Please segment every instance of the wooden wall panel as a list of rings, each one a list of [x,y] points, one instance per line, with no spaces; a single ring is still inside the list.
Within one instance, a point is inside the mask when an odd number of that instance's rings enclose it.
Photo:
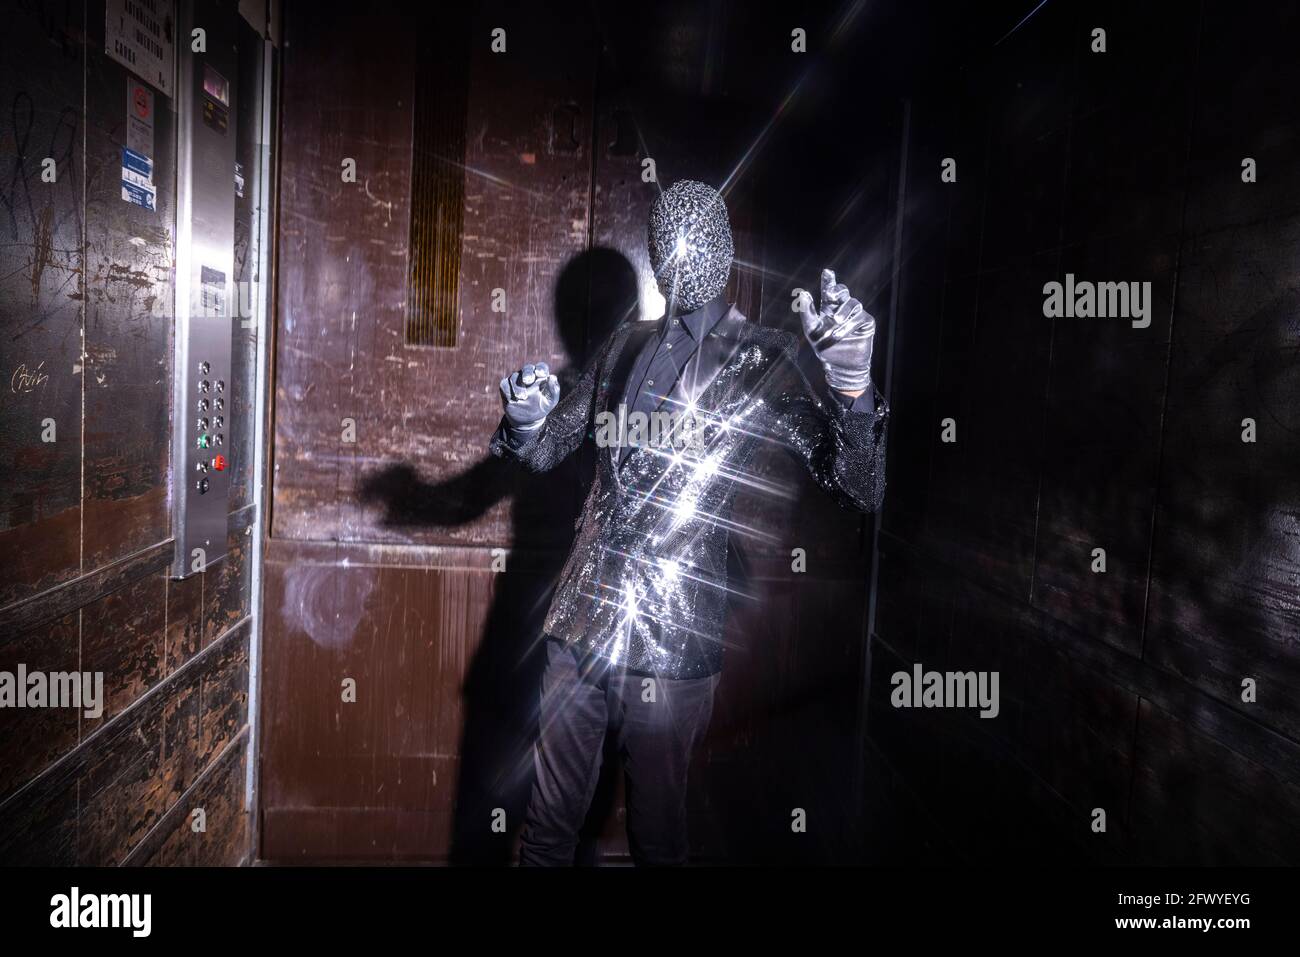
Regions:
[[[491,554],[477,549],[448,562],[380,546],[304,546],[273,541],[267,554],[265,606],[267,635],[266,674],[272,679],[293,674],[293,684],[270,705],[264,721],[263,854],[271,859],[445,859],[452,853],[453,813],[462,760],[493,760],[498,803],[482,806],[481,827],[461,822],[475,836],[490,835],[491,807],[507,806],[513,822],[522,809],[519,781],[532,767],[523,767],[529,739],[525,729],[514,729],[514,760],[495,752],[480,757],[466,737],[466,725],[485,720],[484,709],[529,714],[533,706],[526,688],[517,688],[515,697],[485,698],[475,693],[485,664],[472,669],[485,641],[507,637],[487,627],[494,589],[506,577],[490,573]],[[516,653],[493,664],[507,673],[523,670],[534,636],[515,633]],[[356,682],[355,703],[342,700],[346,679]]]
[[[1300,211],[1300,179],[1293,172],[1300,145],[1300,104],[1283,92],[1300,80],[1300,63],[1289,53],[1295,13],[1284,5],[1262,4],[1245,7],[1222,0],[1214,0],[1202,6],[1197,50],[1199,64],[1232,63],[1231,71],[1198,70],[1194,91],[1194,148],[1191,152],[1186,210],[1188,230],[1198,235],[1227,226],[1253,224]],[[1255,183],[1247,185],[1240,180],[1243,158],[1255,158],[1260,174]]]
[[[101,751],[88,761],[78,780],[79,800],[82,807],[78,835],[78,863],[101,866],[121,864],[129,849],[143,839],[169,806],[179,797],[187,782],[177,776],[177,768],[163,752],[161,744],[165,739],[163,709],[155,704],[132,716],[129,726],[133,733],[119,737],[114,748]]]
[[[1139,750],[1133,785],[1132,807],[1136,860],[1161,865],[1232,866],[1245,859],[1263,866],[1292,866],[1300,853],[1300,786],[1290,768],[1264,765],[1248,759],[1224,742],[1200,733],[1148,701],[1142,701],[1138,722]],[[1229,810],[1250,808],[1248,815]]]
[[[247,745],[247,661],[250,630],[247,622],[226,634],[201,657],[90,736],[85,745],[66,754],[45,773],[4,801],[0,808],[0,859],[9,864],[59,863],[102,866],[125,863],[157,840],[156,829],[177,807],[198,808],[204,792],[193,786],[229,758],[240,762]],[[248,856],[248,821],[235,821],[224,797],[215,820],[209,818],[205,839],[241,849],[228,863],[238,863]],[[238,781],[238,816],[246,818],[243,775]]]
[[[1300,661],[1295,652],[1295,636],[1300,633],[1300,479],[1293,465],[1296,435],[1300,433],[1300,384],[1293,348],[1298,326],[1293,262],[1300,251],[1300,217],[1293,216],[1244,227],[1231,227],[1188,240],[1184,247],[1173,345],[1159,513],[1156,519],[1146,656],[1233,707],[1241,708],[1294,739],[1300,736],[1300,704],[1290,692],[1300,680]],[[1242,705],[1242,680],[1252,678],[1261,686],[1256,704]],[[1252,444],[1242,442],[1243,418],[1256,419],[1259,439]]]
[[[303,539],[486,543],[510,538],[510,507],[500,498],[476,502],[476,479],[495,476],[496,464],[484,462],[487,442],[501,414],[497,386],[501,376],[527,361],[545,360],[557,370],[582,359],[568,353],[556,328],[555,290],[562,270],[587,244],[590,188],[591,45],[589,36],[536,11],[517,10],[507,19],[518,37],[510,55],[493,55],[488,47],[493,12],[482,9],[454,41],[471,49],[466,153],[442,159],[465,170],[465,206],[460,279],[458,344],[453,349],[405,346],[414,37],[398,10],[349,12],[340,3],[328,15],[289,21],[294,38],[286,56],[281,261],[296,264],[282,275],[276,430],[275,535]],[[461,500],[418,522],[384,521],[396,502],[393,481],[407,476]],[[555,123],[576,109],[575,145],[556,134]],[[358,161],[358,184],[340,183],[340,161],[349,155]],[[357,421],[357,443],[343,443],[341,419]],[[493,289],[504,290],[505,313],[491,311]]]
[[[164,574],[154,573],[138,580],[83,608],[81,614],[81,671],[103,672],[105,701],[102,718],[83,718],[83,737],[89,735],[124,710],[162,679],[165,673],[166,581]]]
[[[370,365],[379,356],[359,349],[358,337],[378,325],[400,332],[404,299],[409,177],[413,34],[394,29],[393,13],[357,8],[351,16],[291,16],[286,26],[292,38],[285,52],[283,97],[285,105],[280,182],[279,254],[282,267],[278,287],[279,317],[275,360],[279,369],[298,368],[298,375],[276,379],[274,522],[277,536],[316,525],[338,529],[345,505],[335,495],[342,456],[352,454],[341,445],[343,416],[358,416],[360,435],[374,427],[373,411],[352,406],[349,395],[355,380],[382,373],[385,379],[400,362]],[[357,183],[345,185],[340,178],[344,157],[357,161]],[[369,51],[382,43],[387,55],[375,59]],[[349,235],[349,223],[363,231],[354,239]],[[359,376],[354,368],[358,356],[363,366]]]
[[[894,426],[879,583],[865,766],[880,779],[881,814],[905,829],[877,851],[886,860],[915,845],[946,860],[984,857],[1171,864],[1279,863],[1296,859],[1295,794],[1300,743],[1291,689],[1296,683],[1297,489],[1286,460],[1297,428],[1292,277],[1296,251],[1295,103],[1270,93],[1296,71],[1289,59],[1267,60],[1281,26],[1274,12],[1255,14],[1216,0],[1177,20],[1114,3],[1089,11],[1044,7],[1027,36],[1014,37],[968,72],[957,105],[940,95],[920,97],[913,109],[909,259],[895,362]],[[939,668],[999,671],[1004,707],[996,720],[948,710],[908,711],[891,707],[889,677],[916,662]],[[1068,272],[1080,279],[1152,282],[1151,325],[1138,330],[1122,319],[1046,319],[1041,285]],[[1240,158],[1258,151],[1281,174],[1253,185],[1240,182]],[[930,174],[942,157],[957,155],[958,183],[944,184]],[[1099,23],[1111,42],[1104,60],[1083,42]],[[957,418],[958,443],[938,442],[940,418]],[[1240,442],[1246,415],[1263,424],[1256,444]],[[1107,811],[1106,834],[1088,829],[1094,806]],[[1090,570],[1093,547],[1107,548],[1107,572]],[[1258,702],[1240,699],[1245,676],[1259,681]]]
[[[83,712],[79,709],[42,709],[5,710],[0,721],[0,758],[3,762],[3,772],[0,776],[0,802],[79,744]],[[21,636],[13,636],[0,645],[0,670],[16,675],[19,664],[37,670],[56,672],[77,671],[79,661],[79,616],[75,612],[47,622]]]
[[[536,11],[488,9],[457,25],[445,16],[436,27],[471,49],[466,155],[444,158],[465,171],[457,347],[405,346],[414,36],[398,12],[352,14],[340,6],[288,25],[275,430],[275,518],[267,565],[267,641],[262,853],[272,859],[437,859],[507,855],[527,791],[536,676],[535,625],[564,554],[581,494],[579,463],[527,480],[487,455],[486,444],[500,416],[497,381],[524,361],[546,359],[569,385],[586,352],[589,217],[594,53],[589,34]],[[487,45],[498,15],[505,17],[510,54],[494,57]],[[339,159],[354,154],[361,170],[355,189],[337,182]],[[492,807],[507,807],[513,830],[503,843],[489,828]],[[490,546],[512,547],[507,574],[492,575]],[[359,423],[355,447],[340,442],[339,420],[346,415]],[[392,543],[335,548],[290,542],[306,539]],[[358,680],[358,704],[340,703],[342,677]],[[490,310],[495,288],[504,289],[506,313]],[[474,549],[430,547],[433,543],[473,543]]]
[[[178,581],[168,579],[167,590],[166,668],[169,673],[179,668],[201,649],[205,621],[203,615],[204,579],[201,575]]]
[[[61,774],[46,774],[38,779],[13,800],[7,800],[0,809],[0,858],[6,866],[72,866],[77,863],[79,802],[76,776]]]
[[[177,804],[126,863],[135,866],[230,866],[248,863],[250,815],[244,810],[244,791],[246,779],[247,748],[230,748],[195,785],[188,802]],[[199,832],[194,831],[192,811],[195,807],[205,810],[206,830]]]
[[[838,574],[811,566],[806,576],[790,573],[788,561],[758,562],[749,585],[761,600],[735,604],[727,631],[728,651],[709,734],[695,758],[689,802],[694,853],[699,860],[742,864],[809,864],[852,860],[861,839],[862,818],[856,813],[849,774],[855,753],[866,597],[857,566],[849,565]],[[804,808],[811,823],[807,834],[793,834],[790,825],[793,808]]]
[[[1092,807],[1106,807],[1113,831],[1122,836],[1133,764],[1134,728],[1138,695],[1128,681],[1118,682],[1093,662],[1071,656],[1068,642],[1044,643],[1039,615],[987,586],[974,584],[963,572],[935,564],[925,555],[889,536],[882,540],[879,629],[882,636],[872,643],[871,737],[902,770],[932,819],[951,822],[968,814],[956,811],[947,790],[991,788],[991,795],[979,801],[998,805],[988,813],[1022,819],[1007,851],[1019,856],[1060,854],[1063,861],[1104,860],[1119,856],[1114,842],[1091,849],[1081,841]],[[917,662],[927,671],[998,671],[999,715],[982,719],[974,709],[894,709],[889,700],[895,689],[889,679],[899,670],[910,672]],[[991,834],[984,830],[948,835],[970,854],[978,855]],[[975,757],[963,756],[961,767],[951,765],[948,747],[968,749],[976,741]],[[931,752],[930,735],[957,742]],[[973,775],[972,782],[955,781],[962,772]]]
[[[1055,618],[1140,655],[1168,359],[1187,172],[1197,26],[1194,16],[1170,20],[1143,9],[1124,15],[1121,40],[1107,64],[1077,45],[1072,56],[1076,78],[1071,87],[1070,151],[1064,204],[1058,282],[1069,272],[1084,280],[1141,278],[1152,283],[1151,325],[1141,330],[1121,321],[1054,322],[1033,603]],[[1106,573],[1093,572],[1092,549],[1106,549]]]
[[[227,535],[227,554],[204,570],[203,611],[204,619],[203,642],[204,647],[246,618],[250,613],[251,578],[252,526],[248,524],[254,517],[253,509],[249,508],[237,516],[243,521],[233,522]]]
[[[187,812],[200,805],[201,793],[191,789],[198,777],[237,737],[237,730],[247,724],[247,655],[249,627],[231,631],[220,645],[184,673],[184,679],[168,687],[168,694],[152,697],[125,722],[110,729],[114,747],[102,749],[79,770],[78,785],[83,811],[79,824],[78,863],[99,865],[125,863],[134,848],[146,840],[174,806],[184,800]],[[211,827],[205,834],[225,841],[228,832]],[[246,833],[243,825],[234,829],[235,834]]]
[[[889,706],[892,673],[910,669],[912,660],[895,655],[888,646],[876,641],[872,649],[871,741],[887,755],[887,768],[896,768],[908,785],[904,800],[915,801],[921,813],[904,817],[926,827],[891,836],[900,846],[900,862],[933,855],[935,844],[942,848],[938,859],[949,864],[987,861],[988,848],[996,843],[998,860],[1043,864],[1080,864],[1105,862],[1111,855],[1110,842],[1090,845],[1085,841],[1086,821],[1080,826],[1080,812],[1067,804],[1022,758],[984,726],[995,723],[948,709],[902,710]],[[897,808],[886,808],[887,815],[900,816]]]
[[[1120,238],[1097,239],[1062,251],[1058,282],[1068,272],[1083,280],[1098,281],[1098,277],[1140,277],[1152,283],[1150,328],[1136,329],[1124,320],[1058,321],[1053,325],[1050,391],[1043,420],[1044,444],[1038,506],[1033,603],[1055,617],[1101,639],[1140,655],[1165,389],[1165,378],[1178,256],[1176,233],[1155,237],[1132,233]],[[1105,549],[1106,572],[1093,571],[1095,548]]]
[[[1297,79],[1295,58],[1274,55],[1285,42],[1287,13],[1275,7],[1244,14],[1232,4],[1217,2],[1205,5],[1199,42],[1202,63],[1252,50],[1227,77],[1196,76],[1186,231],[1180,254],[1178,301],[1171,352],[1160,503],[1155,525],[1146,657],[1220,700],[1294,739],[1300,738],[1300,713],[1292,693],[1300,674],[1294,639],[1300,632],[1300,526],[1297,517],[1300,489],[1292,463],[1300,422],[1295,274],[1300,215],[1300,106],[1275,92]],[[1263,172],[1254,184],[1241,182],[1241,163],[1249,155]],[[1242,680],[1250,676],[1260,684],[1257,704],[1242,704]],[[1249,417],[1257,422],[1258,442],[1242,443],[1242,420]]]

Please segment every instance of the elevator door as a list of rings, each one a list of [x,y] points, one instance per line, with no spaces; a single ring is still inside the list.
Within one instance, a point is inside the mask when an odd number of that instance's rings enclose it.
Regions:
[[[486,444],[500,416],[497,381],[525,361],[545,360],[568,386],[590,350],[618,322],[657,317],[658,299],[644,249],[645,217],[659,187],[642,177],[650,148],[662,177],[724,181],[761,124],[754,110],[719,100],[696,76],[663,98],[645,96],[623,51],[655,61],[631,19],[594,26],[579,9],[504,15],[490,3],[463,17],[443,12],[408,21],[393,11],[323,3],[308,16],[286,13],[271,524],[265,559],[261,856],[273,860],[439,860],[500,863],[511,859],[532,776],[541,623],[591,470],[590,449],[545,476],[529,476],[487,456]],[[854,841],[843,787],[851,772],[866,588],[864,519],[838,513],[782,461],[775,464],[801,492],[794,502],[749,502],[750,513],[782,531],[770,547],[736,556],[737,570],[766,601],[733,616],[733,644],[711,733],[693,770],[692,819],[698,858],[842,859]],[[789,313],[785,289],[764,286],[763,180],[756,170],[728,194],[739,263],[729,291],[754,322]],[[609,775],[593,810],[583,853],[590,859],[625,856],[618,774]],[[790,811],[820,802],[821,833],[811,842],[790,840]],[[809,573],[792,572],[791,553],[801,547],[810,557]],[[505,54],[492,51],[493,30],[503,23]],[[436,59],[415,37],[440,36]],[[739,44],[740,29],[714,42]]]

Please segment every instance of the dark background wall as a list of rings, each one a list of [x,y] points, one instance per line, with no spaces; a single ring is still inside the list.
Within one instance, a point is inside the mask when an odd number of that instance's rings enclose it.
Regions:
[[[254,329],[235,329],[230,452],[235,478],[230,501],[229,552],[204,573],[178,582],[167,578],[173,548],[169,501],[173,333],[171,317],[175,261],[175,115],[172,100],[155,91],[157,211],[147,211],[120,199],[121,150],[125,142],[127,71],[104,55],[104,3],[7,3],[0,39],[0,362],[0,670],[104,672],[104,715],[93,720],[72,709],[0,710],[0,862],[98,865],[128,863],[233,864],[249,858],[251,833],[245,795],[248,742],[249,562],[253,518],[251,454]],[[238,210],[240,246],[246,252],[252,215],[251,190]],[[57,183],[41,182],[41,161],[57,160]],[[240,112],[237,135],[251,145],[251,114]],[[206,832],[190,829],[195,807],[206,812]],[[40,440],[47,417],[56,423],[56,442]]]
[[[867,755],[880,820],[869,855],[872,860],[1224,863],[1295,863],[1300,856],[1300,740],[1295,689],[1300,678],[1300,478],[1296,455],[1300,418],[1296,264],[1300,259],[1300,118],[1296,99],[1295,6],[1205,1],[1186,5],[1049,3],[1015,35],[971,29],[984,42],[916,92],[911,111],[904,276],[893,381],[894,418],[880,560]],[[901,711],[889,707],[890,674],[920,661],[928,668],[1001,671],[1002,713],[995,721],[956,711]],[[1150,328],[1134,329],[1125,320],[1047,319],[1042,314],[1042,285],[1069,272],[1081,279],[1151,281],[1155,303]],[[939,182],[943,157],[958,159],[957,183]],[[1092,28],[1107,29],[1108,52],[1090,52]],[[1258,160],[1258,183],[1241,182],[1244,157]],[[957,442],[940,442],[941,419],[956,419]],[[1242,419],[1258,422],[1258,442],[1242,443]],[[1106,548],[1107,572],[1090,572],[1095,547]],[[1106,834],[1090,830],[1094,807],[1107,812]],[[1258,682],[1258,700],[1242,702],[1242,680]]]

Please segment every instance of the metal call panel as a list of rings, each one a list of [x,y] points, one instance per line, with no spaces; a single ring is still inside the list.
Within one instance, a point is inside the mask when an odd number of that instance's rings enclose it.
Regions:
[[[173,412],[173,503],[177,550],[172,573],[180,579],[200,571],[226,553],[228,508],[231,481],[230,452],[232,409],[232,333],[240,300],[234,278],[237,61],[236,10],[233,0],[182,0],[179,18],[179,56],[176,104],[178,114],[176,340]],[[195,52],[195,30],[202,30],[203,51]]]

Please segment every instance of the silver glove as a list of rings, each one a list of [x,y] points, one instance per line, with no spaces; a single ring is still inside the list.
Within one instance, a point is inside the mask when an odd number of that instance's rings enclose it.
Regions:
[[[520,431],[531,431],[541,427],[550,411],[554,408],[560,398],[560,388],[557,378],[549,373],[548,366],[542,362],[528,365],[501,380],[500,387],[505,417],[509,426]]]
[[[836,282],[835,273],[830,269],[822,269],[820,307],[816,313],[812,307],[812,296],[804,289],[795,289],[792,310],[800,314],[804,333],[823,365],[828,385],[841,392],[860,392],[870,388],[870,368],[876,323],[858,300],[850,297],[847,286]]]

